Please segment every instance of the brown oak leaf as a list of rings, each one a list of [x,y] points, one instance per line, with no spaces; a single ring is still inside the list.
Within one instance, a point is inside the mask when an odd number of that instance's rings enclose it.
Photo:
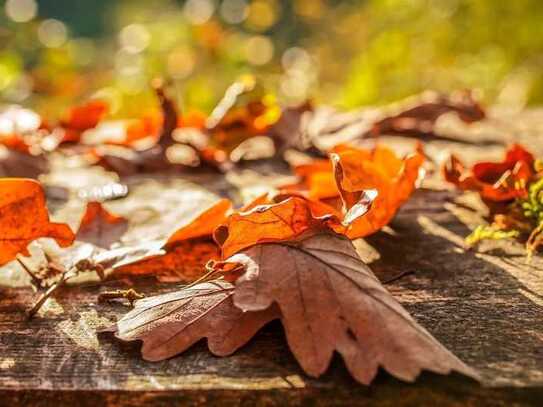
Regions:
[[[201,339],[206,338],[209,350],[215,355],[220,356],[230,355],[252,338],[256,332],[268,322],[279,317],[278,309],[273,306],[258,312],[244,312],[233,305],[232,298],[234,286],[226,281],[218,280],[199,284],[174,292],[140,300],[135,303],[135,308],[120,319],[113,329],[118,338],[126,341],[143,340],[142,354],[143,358],[150,361],[157,361],[169,358],[184,351]]]
[[[289,346],[301,366],[309,375],[317,377],[325,372],[335,351],[340,352],[352,376],[361,383],[370,384],[380,366],[397,378],[413,382],[423,369],[443,374],[456,371],[475,378],[476,373],[459,360],[424,329],[409,314],[389,293],[359,257],[351,241],[345,237],[331,233],[305,234],[291,241],[261,244],[246,249],[231,257],[227,262],[244,265],[245,273],[235,281],[233,300],[236,307],[246,312],[257,312],[269,309],[275,302],[279,307]]]

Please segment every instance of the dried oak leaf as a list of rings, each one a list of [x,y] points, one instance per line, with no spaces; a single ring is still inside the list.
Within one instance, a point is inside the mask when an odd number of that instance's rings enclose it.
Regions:
[[[226,221],[228,213],[232,206],[230,200],[222,199],[197,217],[187,225],[179,229],[169,237],[162,247],[165,253],[115,269],[115,275],[155,275],[159,281],[166,282],[192,281],[201,276],[205,264],[210,260],[218,260],[220,256],[220,249],[211,236],[215,228]]]
[[[457,186],[459,189],[477,191],[484,200],[499,202],[511,201],[517,198],[525,198],[528,192],[526,187],[535,174],[534,165],[535,160],[532,154],[519,144],[515,144],[508,148],[503,162],[480,162],[474,165],[471,169],[467,169],[457,156],[452,155],[443,167],[443,173],[445,180]]]
[[[425,139],[437,138],[448,139],[447,137],[436,135],[434,129],[437,119],[446,113],[452,112],[457,113],[459,118],[466,123],[470,123],[481,120],[485,118],[485,112],[481,106],[473,97],[472,93],[468,91],[454,93],[450,96],[442,95],[438,93],[430,92],[426,93],[415,99],[412,99],[406,103],[400,104],[399,111],[383,118],[374,123],[370,132],[371,136],[377,136],[385,134],[396,134],[417,136],[418,138]],[[459,141],[455,139],[450,139],[453,141]]]
[[[134,263],[150,257],[157,256],[164,253],[161,249],[162,242],[149,242],[125,244],[120,240],[128,228],[128,221],[122,217],[108,212],[99,202],[88,202],[72,244],[60,249],[45,242],[38,242],[45,261],[40,268],[44,270],[54,270],[58,274],[76,268],[78,273],[86,271],[98,271],[100,277],[104,278],[103,270],[114,270],[119,267]],[[116,248],[110,249],[114,244]]]
[[[226,281],[219,280],[195,285],[176,292],[156,296],[136,301],[134,309],[121,318],[113,329],[118,338],[126,341],[143,340],[142,355],[145,360],[156,361],[167,359],[184,351],[201,339],[206,338],[209,350],[216,356],[229,356],[251,339],[260,328],[270,321],[279,317],[278,309],[273,306],[258,312],[243,312],[233,305],[232,298],[234,287]]]
[[[428,92],[384,108],[370,108],[346,112],[342,112],[326,106],[313,107],[309,101],[297,106],[283,109],[279,120],[270,128],[269,133],[276,144],[276,148],[280,154],[287,149],[295,149],[316,156],[324,157],[333,146],[353,140],[394,134],[426,140],[437,139],[456,142],[469,143],[469,141],[437,134],[435,132],[435,124],[440,116],[454,111],[465,124],[485,119],[485,112],[469,91],[455,93],[449,96],[439,94],[435,92]]]
[[[110,213],[98,202],[88,202],[85,212],[80,223],[79,229],[76,234],[76,240],[91,243],[98,247],[105,248],[109,248],[111,245],[119,240],[128,228],[128,221],[122,217]]]
[[[290,348],[305,372],[316,378],[325,372],[335,351],[341,354],[348,369],[355,379],[364,384],[370,384],[380,366],[397,378],[407,381],[413,381],[423,369],[443,374],[456,371],[475,378],[477,373],[465,365],[444,347],[413,319],[382,285],[360,258],[350,240],[332,232],[316,232],[314,230],[293,240],[262,244],[245,249],[228,259],[228,263],[243,265],[245,272],[234,282],[233,305],[246,312],[262,312],[277,303]]]
[[[341,145],[334,148],[330,160],[318,159],[309,164],[296,167],[295,171],[302,179],[302,183],[286,187],[281,191],[285,194],[296,192],[303,192],[311,199],[318,200],[328,205],[336,211],[343,211],[343,221],[351,225],[345,232],[350,238],[364,237],[377,231],[389,223],[403,203],[407,200],[415,188],[420,169],[424,161],[424,156],[420,148],[414,153],[402,159],[396,156],[394,152],[386,147],[378,145],[374,150],[368,150]],[[377,195],[368,212],[366,203],[360,207],[355,206],[360,202],[366,202],[368,192],[375,189]],[[358,209],[368,213],[363,216],[355,216]],[[349,219],[354,216],[357,220]]]
[[[55,239],[61,247],[70,246],[76,237],[68,225],[50,222],[43,189],[41,185],[36,181],[29,179],[8,178],[0,180],[0,266],[12,260],[19,254],[28,255],[27,245],[34,240],[43,237],[49,237]]]

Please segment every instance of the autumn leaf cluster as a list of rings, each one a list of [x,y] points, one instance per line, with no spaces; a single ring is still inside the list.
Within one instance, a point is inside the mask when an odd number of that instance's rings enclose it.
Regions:
[[[422,176],[425,157],[421,140],[444,138],[434,130],[438,117],[451,111],[468,123],[484,118],[484,112],[468,92],[452,97],[435,95],[395,111],[385,111],[376,116],[344,113],[306,103],[295,107],[279,107],[272,99],[240,100],[256,85],[246,78],[232,85],[212,114],[180,114],[162,82],[154,82],[160,112],[139,118],[112,123],[107,120],[108,105],[96,100],[71,108],[59,122],[51,124],[26,108],[14,107],[0,113],[0,119],[8,122],[10,131],[0,137],[5,152],[0,161],[0,196],[0,265],[16,260],[30,276],[35,289],[42,293],[29,313],[33,316],[44,302],[68,281],[89,272],[104,280],[126,276],[151,275],[164,282],[191,283],[169,294],[135,301],[135,308],[117,322],[113,330],[121,340],[143,340],[142,357],[159,361],[182,352],[204,337],[211,352],[224,357],[246,343],[263,325],[278,318],[283,324],[290,349],[308,375],[319,376],[325,372],[335,351],[341,354],[352,376],[368,385],[381,367],[400,379],[413,381],[423,369],[445,374],[453,370],[472,376],[477,375],[441,345],[403,309],[360,258],[351,240],[371,235],[388,225],[416,188]],[[76,230],[50,220],[44,187],[34,179],[47,172],[55,155],[75,157],[88,167],[99,166],[117,173],[121,180],[139,174],[208,172],[220,176],[253,160],[287,164],[297,180],[242,205],[223,197],[189,222],[175,222],[175,214],[161,222],[159,235],[143,227],[138,231],[146,241],[122,239],[132,220],[112,213],[100,202],[88,201]],[[501,166],[479,165],[470,177],[457,158],[445,176],[461,188],[478,190],[485,197],[530,200],[535,161],[521,147],[515,147]],[[417,138],[420,143],[403,158],[379,141],[368,147],[358,144],[386,133]],[[31,241],[40,246],[47,261],[41,270],[32,270],[25,261]],[[53,255],[42,238],[53,238],[59,246]],[[288,161],[288,153],[294,151],[304,156],[303,162]],[[509,174],[506,182],[494,188],[499,172]],[[110,131],[115,124],[121,133]],[[523,206],[524,211],[539,209]]]

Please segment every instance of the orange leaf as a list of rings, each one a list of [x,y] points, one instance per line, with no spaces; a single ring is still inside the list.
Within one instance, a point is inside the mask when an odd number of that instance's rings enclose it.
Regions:
[[[67,113],[65,117],[61,122],[62,127],[81,132],[91,128],[94,128],[99,122],[108,112],[108,105],[104,101],[98,100],[92,100],[81,105],[72,107]]]
[[[226,221],[227,213],[231,210],[232,206],[231,202],[227,199],[221,199],[221,200],[205,211],[187,225],[181,228],[171,235],[165,246],[171,246],[181,241],[201,237],[211,237],[216,227]]]
[[[350,238],[363,237],[375,232],[389,223],[403,203],[408,199],[415,187],[419,174],[419,170],[424,160],[423,154],[420,150],[404,159],[398,158],[388,147],[378,146],[372,150],[367,150],[341,145],[333,148],[332,160],[317,160],[307,165],[300,166],[295,169],[296,173],[302,177],[302,183],[294,186],[290,186],[284,189],[283,193],[291,193],[296,190],[306,192],[309,198],[330,204],[338,209],[343,209],[344,215],[352,210],[356,211],[355,205],[359,204],[361,197],[370,190],[377,190],[377,198],[365,216],[357,216],[356,220],[352,222],[346,233]],[[366,210],[366,203],[362,208]]]
[[[9,178],[0,180],[0,266],[12,260],[20,253],[28,256],[27,245],[34,240],[43,237],[49,237],[55,239],[60,246],[65,247],[70,246],[76,237],[68,225],[50,222],[45,200],[45,195],[41,185],[36,181],[30,179]]]
[[[332,228],[339,230],[343,230],[339,219],[333,215],[322,213],[319,204],[298,196],[292,196],[283,201],[275,204],[256,206],[246,212],[233,213],[226,222],[215,230],[214,237],[222,249],[222,257],[226,258],[243,249],[258,243],[271,242],[290,240],[306,232]]]
[[[352,239],[367,236],[379,230],[390,222],[402,204],[409,198],[415,187],[419,174],[419,170],[424,160],[423,154],[419,151],[403,159],[399,159],[392,151],[385,147],[378,147],[372,151],[368,161],[366,151],[355,149],[343,149],[333,156],[334,173],[344,207],[344,211],[350,211],[359,201],[362,193],[367,190],[377,190],[377,197],[366,215],[358,218],[351,226],[346,235]]]

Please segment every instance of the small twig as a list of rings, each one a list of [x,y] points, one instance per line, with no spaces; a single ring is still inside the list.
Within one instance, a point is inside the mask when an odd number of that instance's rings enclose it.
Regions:
[[[98,301],[101,302],[108,301],[116,299],[125,299],[129,302],[131,306],[134,306],[134,302],[145,297],[146,296],[137,292],[133,289],[129,289],[127,290],[122,290],[108,291],[98,294]]]
[[[413,270],[408,270],[403,272],[402,272],[391,278],[382,282],[383,286],[384,285],[390,284],[406,276],[415,274],[415,271]]]
[[[59,281],[50,286],[38,299],[31,309],[27,313],[27,318],[30,319],[39,311],[47,299],[51,297],[56,291],[64,285],[66,281],[77,274],[77,271],[74,269],[72,269],[64,273],[63,273]]]
[[[42,280],[34,274],[28,266],[23,260],[21,255],[17,253],[16,259],[19,264],[25,271],[30,277],[32,281],[31,282],[34,288],[38,289],[42,287]]]

